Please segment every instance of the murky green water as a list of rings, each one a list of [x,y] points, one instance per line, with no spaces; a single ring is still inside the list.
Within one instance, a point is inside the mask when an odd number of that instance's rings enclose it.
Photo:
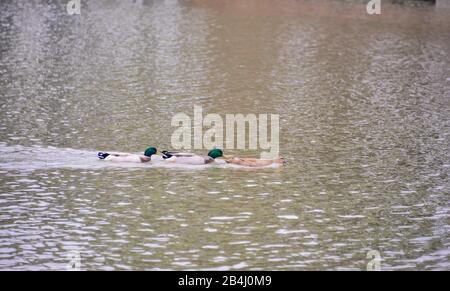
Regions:
[[[382,256],[381,269],[450,270],[449,214],[450,124],[450,11],[427,5],[382,5],[382,15],[367,16],[364,5],[338,2],[265,1],[82,1],[81,15],[66,15],[64,4],[42,4],[29,1],[0,1],[0,269],[40,270],[66,269],[70,251],[80,252],[82,269],[103,270],[213,269],[326,270],[366,269],[368,250],[378,250]],[[289,163],[283,168],[254,170],[230,168],[169,168],[147,165],[108,165],[97,160],[96,150],[141,151],[150,145],[170,149],[171,117],[180,111],[192,115],[194,105],[202,105],[205,113],[272,113],[281,115],[280,150]],[[256,151],[234,151],[229,154],[256,155]]]

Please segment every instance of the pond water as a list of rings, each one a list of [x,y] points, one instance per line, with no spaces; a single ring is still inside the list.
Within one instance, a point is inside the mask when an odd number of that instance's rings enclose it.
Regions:
[[[37,1],[1,1],[0,12],[0,270],[65,270],[71,253],[79,252],[82,270],[366,270],[369,250],[380,251],[382,270],[450,270],[449,218],[450,214],[450,11],[420,2],[408,5],[383,3],[381,15],[368,15],[360,1],[180,1],[81,1],[81,15],[67,15],[64,3],[48,5]],[[98,150],[141,152],[148,146],[171,149],[172,117],[180,111],[192,116],[194,105],[202,106],[204,113],[280,114],[280,152],[288,164],[278,168],[248,169],[232,167],[156,167],[149,164],[107,164],[95,158]],[[229,154],[256,157],[259,151],[225,150]]]

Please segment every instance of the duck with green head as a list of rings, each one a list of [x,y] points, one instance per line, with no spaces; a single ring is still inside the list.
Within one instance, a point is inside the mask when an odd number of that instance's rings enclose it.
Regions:
[[[184,153],[176,152],[162,151],[162,158],[166,161],[171,163],[184,164],[195,165],[199,165],[208,164],[214,162],[218,158],[223,156],[223,151],[219,149],[213,149],[209,151],[207,156],[199,155],[191,153]]]
[[[97,155],[99,159],[107,161],[121,162],[125,162],[142,163],[151,161],[157,159],[157,149],[154,147],[150,147],[145,150],[143,155],[138,154],[124,153],[112,152],[108,153],[104,152],[99,152]]]

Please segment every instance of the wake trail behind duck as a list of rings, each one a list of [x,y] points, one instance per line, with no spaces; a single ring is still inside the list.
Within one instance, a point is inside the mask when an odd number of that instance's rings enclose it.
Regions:
[[[234,168],[236,169],[249,168],[236,165],[223,163],[214,163],[202,165],[190,165],[169,163],[164,161],[155,161],[144,163],[120,162],[106,161],[98,159],[97,154],[98,150],[85,150],[66,148],[60,148],[49,146],[35,146],[29,147],[18,145],[7,145],[0,142],[0,169],[5,170],[33,171],[35,170],[64,168],[73,169],[90,169],[88,170],[115,168],[126,168],[130,169],[149,168],[170,168],[192,170],[199,170],[211,168]]]

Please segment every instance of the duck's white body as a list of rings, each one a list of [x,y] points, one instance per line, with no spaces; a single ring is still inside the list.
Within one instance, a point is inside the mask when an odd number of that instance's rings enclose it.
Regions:
[[[214,162],[214,159],[208,156],[194,155],[196,154],[186,153],[177,153],[169,152],[171,153],[164,152],[166,153],[166,158],[164,159],[166,162],[180,164],[197,165],[201,165],[208,164]],[[167,153],[171,156],[167,158]]]
[[[122,162],[126,162],[141,163],[150,161],[150,158],[142,155],[132,154],[120,154],[114,153],[116,154],[110,154],[103,160],[107,161]]]
[[[150,157],[143,155],[127,153],[120,153],[116,152],[112,153],[104,153],[100,152],[99,154],[99,158],[106,161],[119,162],[141,163],[153,161],[160,161],[164,159],[161,156],[153,155]],[[108,155],[105,157],[103,156]]]

